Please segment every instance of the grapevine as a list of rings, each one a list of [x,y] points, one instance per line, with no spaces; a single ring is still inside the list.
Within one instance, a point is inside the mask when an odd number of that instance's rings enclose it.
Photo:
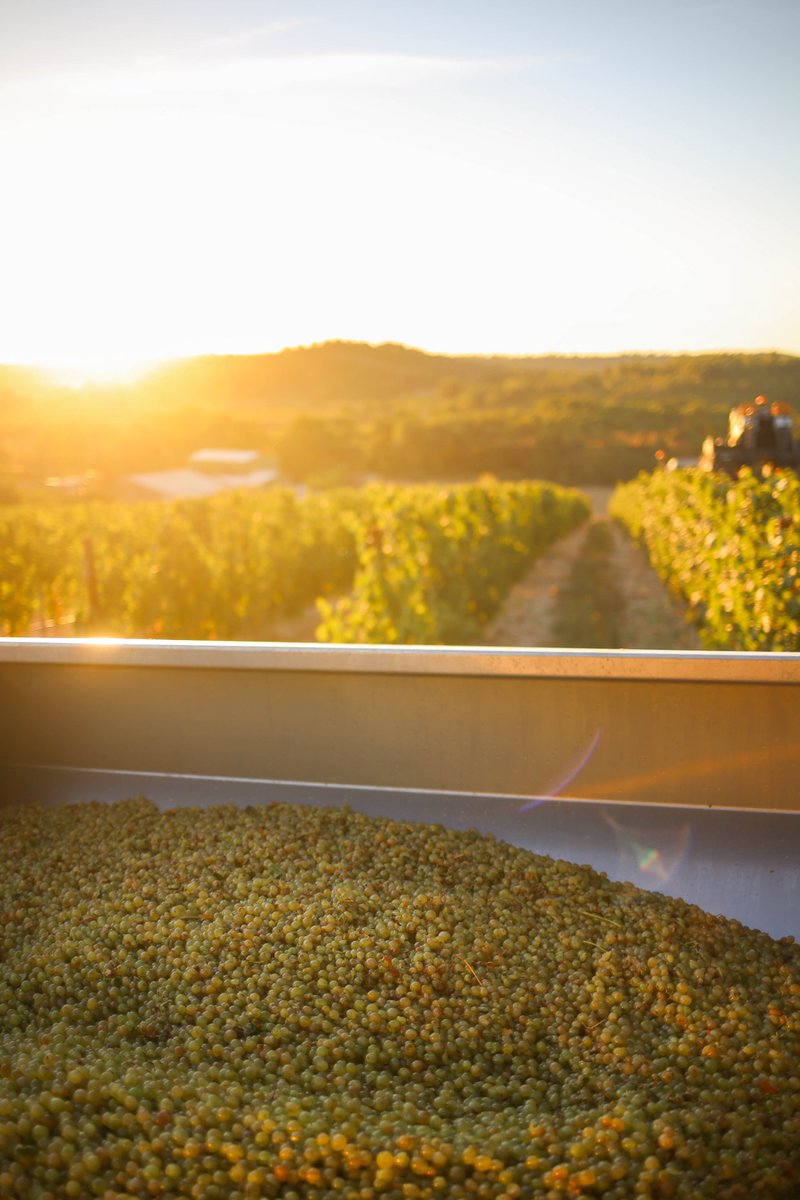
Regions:
[[[350,517],[359,556],[351,595],[319,604],[323,619],[317,635],[322,641],[424,644],[469,644],[480,640],[482,629],[525,568],[544,548],[589,516],[589,504],[581,494],[548,484],[525,482],[441,489],[430,487],[367,490],[365,507]]]
[[[792,472],[775,472],[760,479],[745,469],[736,480],[694,469],[649,474],[616,488],[610,510],[645,547],[654,566],[673,592],[686,604],[706,648],[749,651],[800,651],[800,480]]]
[[[380,485],[299,495],[284,487],[261,493],[232,492],[201,500],[139,504],[89,503],[66,506],[10,506],[0,509],[0,632],[17,637],[49,628],[79,636],[93,634],[125,637],[265,640],[274,621],[318,603],[323,618],[318,636],[327,641],[460,642],[472,640],[531,558],[588,514],[588,503],[577,493],[540,483],[399,488]]]

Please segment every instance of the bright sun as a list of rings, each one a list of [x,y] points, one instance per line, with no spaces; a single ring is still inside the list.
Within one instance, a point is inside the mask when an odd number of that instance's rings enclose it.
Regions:
[[[85,385],[99,384],[132,383],[163,360],[152,358],[147,359],[105,358],[100,357],[89,362],[40,362],[35,364],[55,382],[66,387],[79,388]]]
[[[133,379],[156,362],[202,354],[263,353],[329,339],[391,340],[445,353],[584,353],[793,344],[796,334],[790,234],[758,217],[756,237],[742,236],[751,220],[745,205],[721,206],[686,173],[665,189],[661,171],[603,153],[564,117],[507,110],[521,67],[512,56],[505,65],[410,55],[266,55],[262,58],[159,62],[26,79],[0,89],[0,160],[11,185],[0,194],[0,362],[36,363],[69,386]],[[506,86],[486,112],[509,112],[509,128],[471,120],[489,87]],[[770,299],[752,305],[748,280],[767,279]],[[463,111],[455,99],[474,86],[477,99]]]

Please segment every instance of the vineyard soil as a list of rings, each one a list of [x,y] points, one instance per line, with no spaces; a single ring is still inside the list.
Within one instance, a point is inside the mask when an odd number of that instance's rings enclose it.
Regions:
[[[622,649],[673,649],[694,650],[702,648],[696,630],[686,622],[683,608],[668,592],[642,550],[616,522],[610,522],[614,540],[613,563],[626,603],[623,619]],[[558,541],[534,563],[525,577],[513,587],[500,611],[487,629],[484,644],[488,646],[554,647],[559,644],[553,633],[560,589],[564,587],[576,558],[580,555],[586,533],[586,526],[582,526]],[[276,641],[314,641],[320,618],[315,606],[311,605],[299,615],[278,620],[269,636]],[[591,501],[594,521],[609,522],[608,503],[613,489],[602,487],[581,488]]]
[[[614,543],[612,562],[626,601],[620,649],[701,649],[701,643],[694,628],[686,622],[683,608],[668,592],[644,553],[616,522],[610,522]],[[504,606],[486,631],[485,644],[490,646],[553,647],[559,644],[553,633],[560,589],[564,587],[576,558],[580,555],[586,533],[585,525],[559,541],[533,565],[531,571],[511,591]],[[608,508],[612,488],[581,488],[593,504],[593,521],[609,521]]]

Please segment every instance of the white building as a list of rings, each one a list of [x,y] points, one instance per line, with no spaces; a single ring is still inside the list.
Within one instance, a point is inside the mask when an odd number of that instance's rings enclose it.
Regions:
[[[278,471],[272,466],[256,465],[263,461],[258,452],[249,450],[205,449],[194,452],[188,460],[194,466],[128,475],[123,481],[123,493],[132,498],[171,500],[205,498],[223,491],[241,488],[263,488],[278,481]]]
[[[188,462],[199,465],[225,466],[242,468],[248,466],[253,467],[262,458],[256,450],[216,448],[208,448],[195,451],[189,457]]]

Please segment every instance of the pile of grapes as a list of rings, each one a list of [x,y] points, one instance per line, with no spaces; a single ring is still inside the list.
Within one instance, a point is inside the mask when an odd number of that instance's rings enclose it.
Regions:
[[[790,938],[780,941],[673,899],[611,881],[592,869],[530,853],[477,833],[371,818],[346,810],[281,806],[160,811],[142,799],[112,805],[14,809],[0,814],[0,1196],[48,1200],[65,1197],[326,1200],[378,1200],[678,1197],[723,1200],[798,1196],[800,1186],[800,951]]]

